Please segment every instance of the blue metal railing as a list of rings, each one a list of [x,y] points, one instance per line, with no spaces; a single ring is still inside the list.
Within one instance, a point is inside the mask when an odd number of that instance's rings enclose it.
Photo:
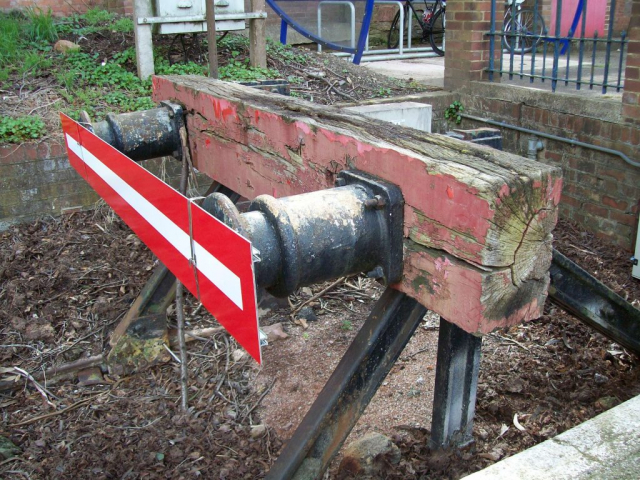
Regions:
[[[627,42],[627,34],[623,30],[618,37],[614,35],[616,0],[609,0],[609,22],[606,37],[602,39],[596,30],[591,38],[585,36],[587,21],[587,0],[581,0],[578,4],[573,20],[566,36],[562,35],[561,29],[563,8],[563,0],[556,0],[555,25],[553,34],[547,30],[544,19],[540,13],[539,0],[533,0],[529,5],[525,5],[523,0],[508,0],[505,5],[502,28],[497,21],[498,5],[497,0],[491,0],[491,11],[489,37],[490,60],[488,69],[489,78],[492,82],[496,75],[507,75],[511,81],[516,75],[521,79],[528,78],[530,83],[550,81],[552,91],[556,91],[558,83],[575,84],[575,89],[580,90],[582,86],[588,86],[592,91],[594,87],[601,87],[603,95],[609,88],[619,92],[624,88],[624,71]],[[499,63],[496,67],[496,48],[500,50]],[[575,35],[579,28],[579,38]],[[589,56],[588,48],[592,48]],[[577,53],[577,66],[575,58]]]

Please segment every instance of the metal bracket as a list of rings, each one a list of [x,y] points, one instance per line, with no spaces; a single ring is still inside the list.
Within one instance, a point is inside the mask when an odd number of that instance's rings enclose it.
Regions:
[[[399,187],[382,181],[361,171],[353,170],[344,170],[339,172],[336,181],[336,186],[357,185],[362,185],[369,188],[375,194],[369,204],[371,208],[382,210],[386,221],[385,230],[386,241],[382,243],[383,247],[381,267],[382,275],[378,274],[375,269],[368,274],[375,278],[384,277],[389,285],[402,281],[403,263],[403,215],[404,201]]]

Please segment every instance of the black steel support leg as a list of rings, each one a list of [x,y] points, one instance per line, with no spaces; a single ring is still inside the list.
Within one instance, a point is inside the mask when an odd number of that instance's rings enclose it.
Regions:
[[[400,292],[387,288],[375,305],[371,313],[320,394],[265,478],[272,480],[295,479],[320,479],[324,472],[406,345],[425,314],[427,310],[415,300]]]
[[[433,450],[452,446],[464,446],[472,441],[472,433],[481,351],[481,338],[468,333],[441,317],[440,322],[432,420],[430,446]]]

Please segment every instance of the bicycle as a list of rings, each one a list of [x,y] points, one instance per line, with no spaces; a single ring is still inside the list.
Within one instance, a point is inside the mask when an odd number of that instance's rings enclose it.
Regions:
[[[502,47],[512,53],[529,53],[536,47],[546,34],[546,29],[544,20],[538,10],[530,9],[523,9],[522,5],[525,0],[507,0],[505,3],[505,10],[503,26]],[[515,11],[515,21],[513,16]]]
[[[408,28],[409,22],[412,22],[412,40],[414,34],[418,32],[420,40],[428,40],[434,52],[440,56],[444,56],[445,50],[445,27],[446,21],[445,17],[446,5],[446,0],[437,0],[430,2],[423,0],[424,4],[424,9],[416,9],[414,5],[418,0],[406,0],[403,7],[404,13],[404,37],[408,35]],[[394,49],[398,48],[400,35],[400,11],[398,11],[393,20],[388,35],[387,48]]]

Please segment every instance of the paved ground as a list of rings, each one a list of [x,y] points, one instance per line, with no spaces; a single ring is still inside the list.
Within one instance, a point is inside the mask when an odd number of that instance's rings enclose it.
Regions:
[[[434,57],[430,58],[424,58],[367,62],[361,64],[377,72],[396,78],[407,80],[411,79],[416,82],[434,86],[443,87],[444,73],[444,57]]]
[[[420,58],[362,62],[363,66],[395,78],[406,80],[411,79],[417,82],[429,85],[443,87],[444,71],[444,57],[433,57],[429,58]],[[593,62],[590,54],[585,54],[583,59],[582,78],[586,83],[582,85],[580,90],[576,90],[576,84],[571,82],[566,85],[564,81],[558,81],[556,87],[558,92],[598,96],[602,95],[602,88],[596,85],[589,89],[589,84],[591,77],[591,68],[593,64],[593,79],[595,83],[602,83],[604,78],[605,55],[600,51]],[[524,58],[519,55],[513,55],[513,70],[515,75],[510,79],[508,74],[502,74],[501,83],[530,87],[543,90],[551,90],[552,86],[550,80],[541,81],[538,77],[532,82],[526,76],[521,79],[518,74],[521,70],[525,73],[531,73],[532,59],[535,63],[534,75],[543,75],[543,62],[544,56],[539,51],[534,60],[531,54],[526,54]],[[558,65],[558,75],[562,78],[576,79],[578,71],[578,56],[574,52],[567,61],[567,56],[560,57]],[[620,70],[619,52],[613,50],[609,64],[608,79],[608,84],[617,84]],[[546,58],[544,69],[544,75],[551,75],[554,60],[551,55]],[[502,70],[509,70],[511,66],[511,55],[506,52],[503,56]],[[616,92],[616,88],[608,88],[607,95],[622,95],[622,91]],[[623,62],[620,80],[624,85],[624,71],[625,65]],[[501,68],[497,62],[496,69]],[[495,74],[497,78],[501,75]]]

